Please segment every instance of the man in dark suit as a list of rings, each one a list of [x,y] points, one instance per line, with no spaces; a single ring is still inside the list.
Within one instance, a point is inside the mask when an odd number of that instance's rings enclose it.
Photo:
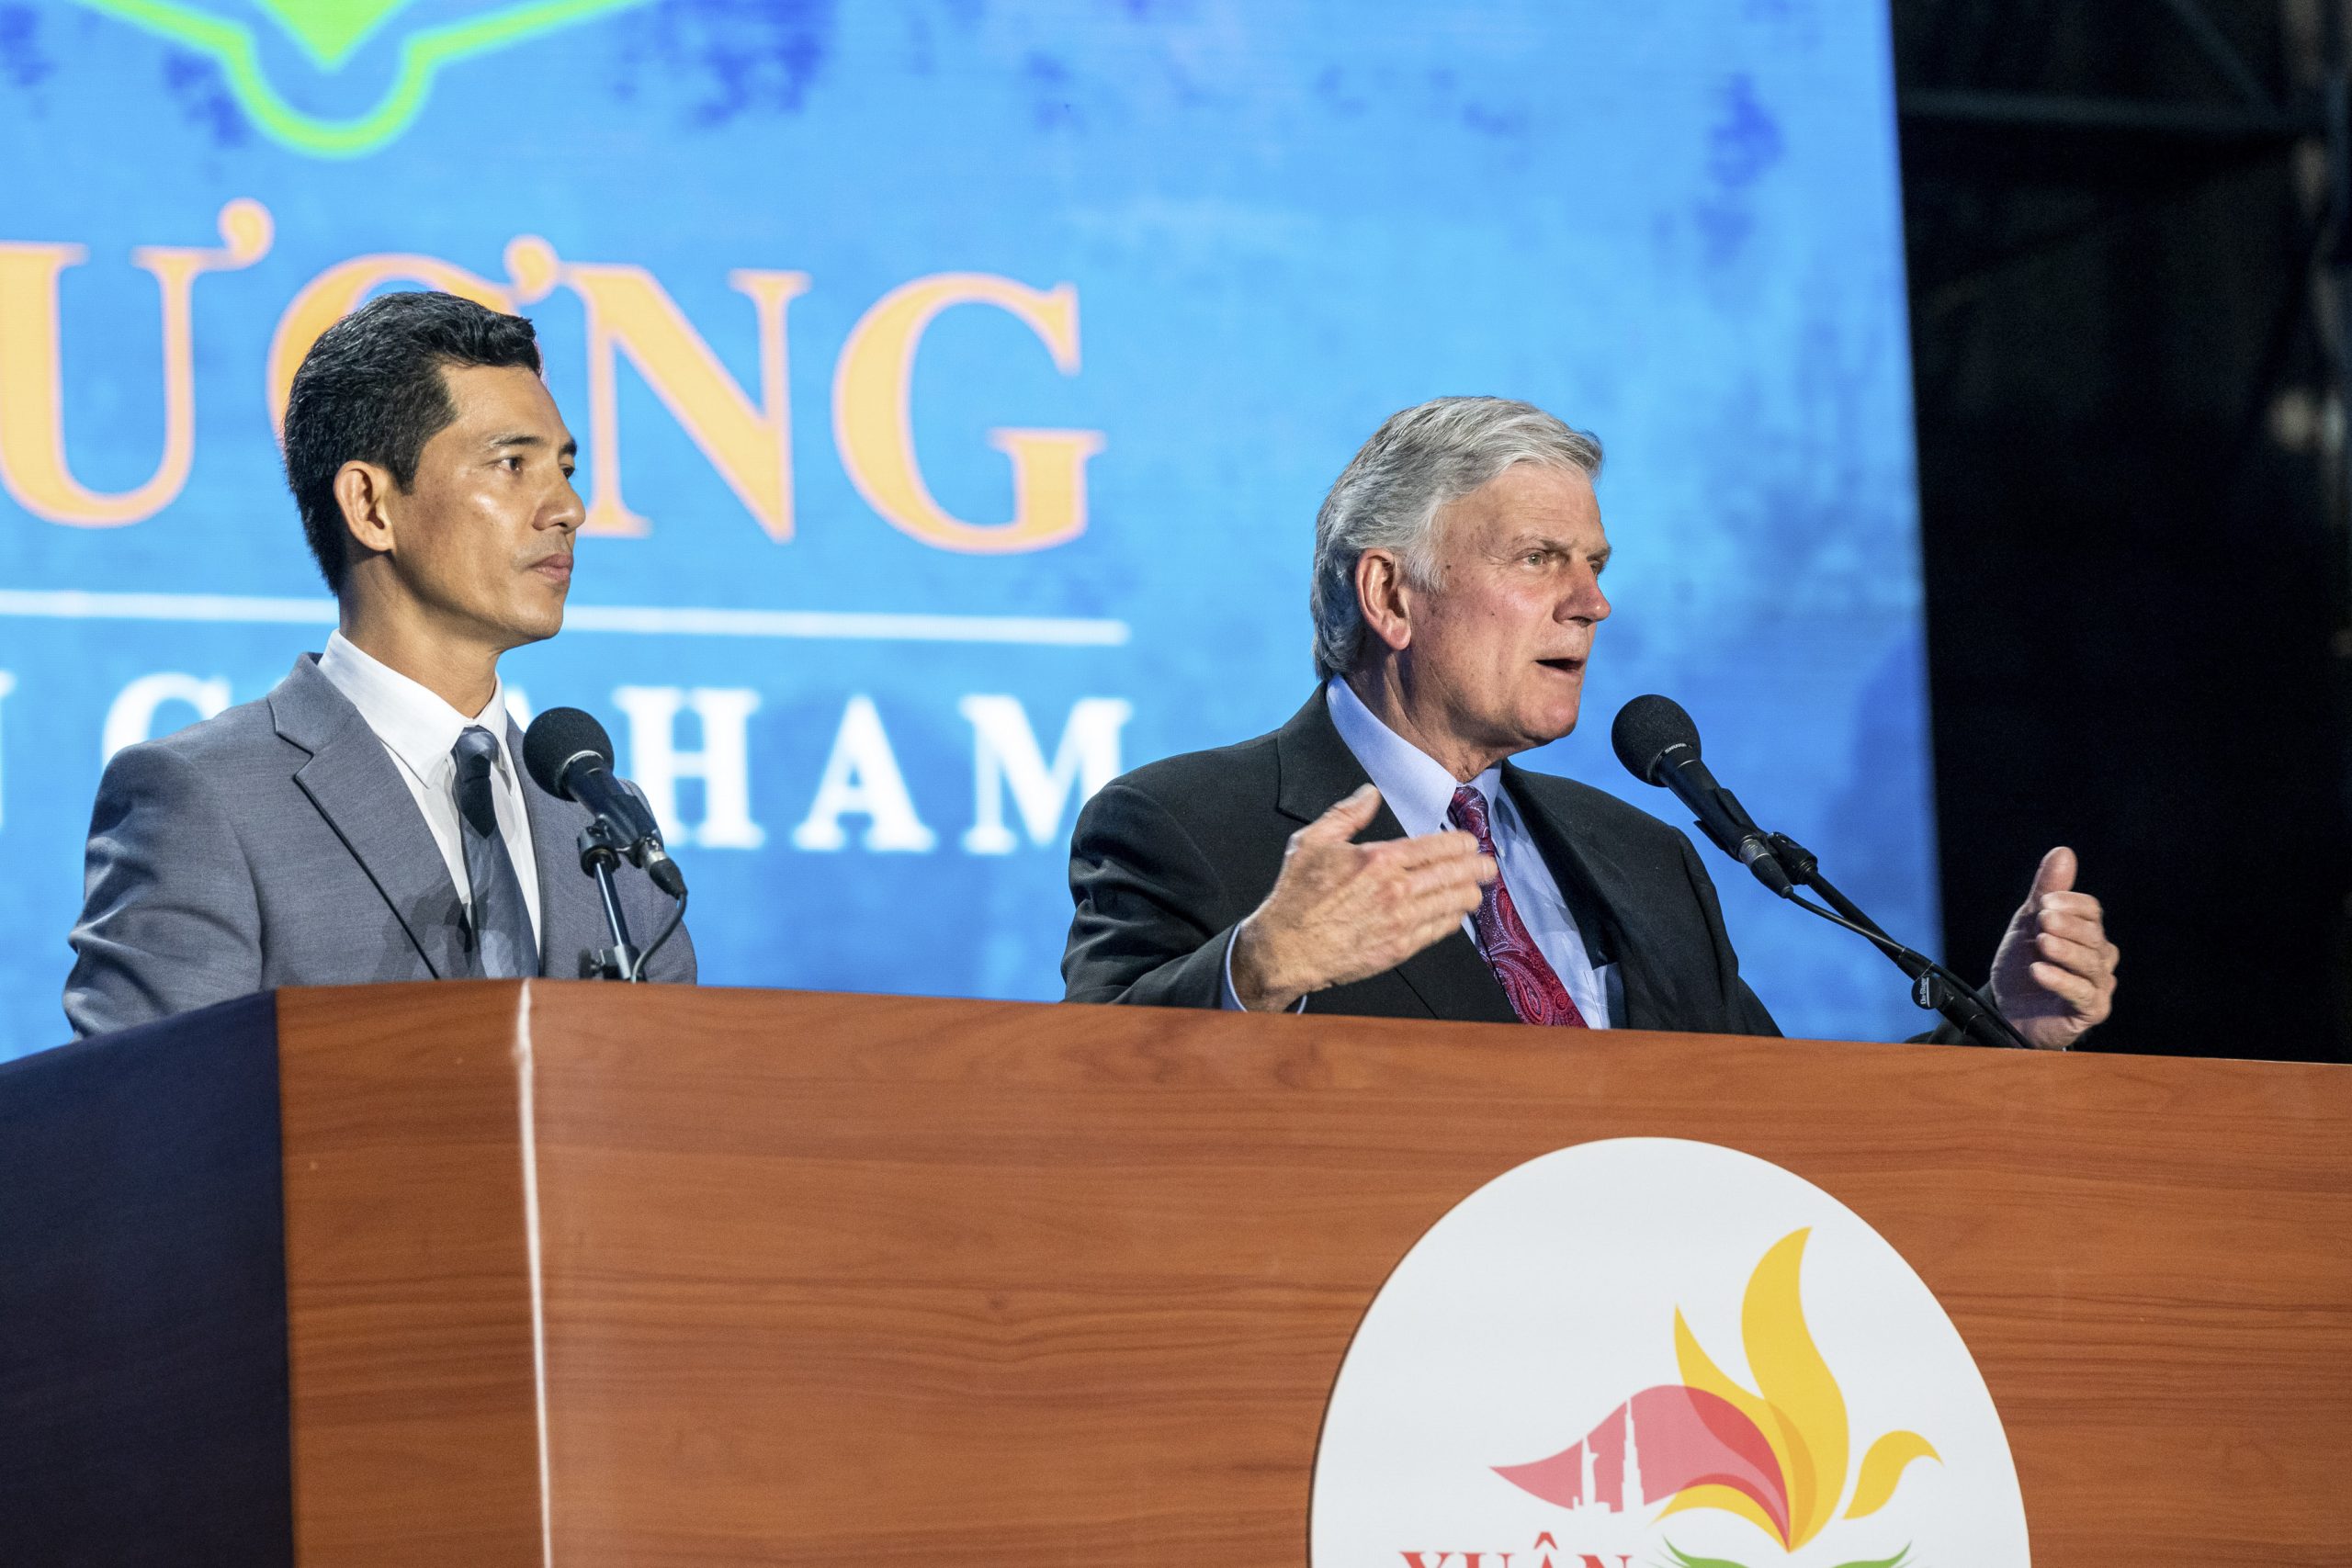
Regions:
[[[1337,480],[1318,516],[1312,596],[1320,689],[1272,735],[1147,765],[1104,786],[1080,814],[1070,873],[1076,910],[1063,964],[1067,999],[1723,1032],[1778,1033],[1772,1019],[1741,977],[1710,878],[1682,832],[1586,784],[1519,769],[1508,760],[1573,729],[1596,627],[1611,612],[1599,580],[1610,554],[1590,481],[1601,460],[1597,442],[1531,405],[1494,399],[1441,399],[1391,417]],[[2036,1046],[2068,1045],[2110,1010],[2116,959],[2097,900],[2073,890],[2074,856],[2063,848],[2047,855],[1995,962],[1994,999]]]
[[[263,988],[438,977],[579,976],[582,953],[608,943],[600,894],[578,865],[574,839],[590,819],[582,807],[543,793],[526,774],[496,667],[502,653],[560,630],[582,508],[570,480],[575,446],[543,383],[532,325],[451,295],[411,293],[375,299],[330,328],[308,353],[293,381],[284,434],[288,474],[311,548],[339,604],[340,626],[320,655],[304,654],[267,697],[113,757],[100,784],[86,854],[85,895],[63,1007],[77,1035],[119,1029]],[[637,941],[662,930],[674,906],[641,876],[624,875],[620,895]],[[647,965],[650,978],[693,981],[692,940],[679,930]]]

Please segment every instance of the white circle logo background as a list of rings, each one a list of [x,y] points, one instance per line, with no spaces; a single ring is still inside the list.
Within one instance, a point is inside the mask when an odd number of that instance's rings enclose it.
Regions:
[[[1618,1139],[1577,1145],[1536,1158],[1493,1179],[1442,1217],[1408,1253],[1370,1306],[1347,1353],[1327,1411],[1312,1486],[1312,1568],[1477,1568],[1464,1554],[1510,1552],[1525,1568],[1574,1568],[1588,1551],[1605,1564],[1674,1564],[1673,1552],[1748,1567],[1832,1568],[1901,1560],[1905,1568],[2023,1568],[2030,1561],[2022,1499],[1998,1413],[1962,1339],[1925,1284],[1887,1242],[1838,1200],[1780,1167],[1732,1149],[1677,1139]],[[1788,1550],[1766,1529],[1729,1511],[1699,1507],[1660,1519],[1664,1495],[1623,1512],[1546,1502],[1496,1472],[1561,1454],[1645,1389],[1684,1383],[1673,1334],[1677,1308],[1714,1365],[1747,1390],[1757,1389],[1743,1338],[1742,1303],[1760,1259],[1800,1230],[1802,1317],[1844,1401],[1848,1454],[1833,1516],[1816,1536]],[[1847,1519],[1865,1451],[1883,1433],[1920,1434],[1939,1456],[1910,1461],[1886,1504],[1860,1519]]]

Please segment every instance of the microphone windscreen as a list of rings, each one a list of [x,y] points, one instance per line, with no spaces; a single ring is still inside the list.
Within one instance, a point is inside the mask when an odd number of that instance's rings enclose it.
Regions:
[[[1660,694],[1645,694],[1631,700],[1620,710],[1612,727],[1611,742],[1621,762],[1645,784],[1658,784],[1654,771],[1660,755],[1678,744],[1687,747],[1691,761],[1700,757],[1700,739],[1694,723],[1678,703]]]
[[[607,732],[594,716],[574,707],[555,707],[539,714],[526,730],[523,749],[525,768],[541,789],[560,798],[571,798],[561,779],[565,764],[584,750],[596,754],[609,769],[614,762],[614,750]]]

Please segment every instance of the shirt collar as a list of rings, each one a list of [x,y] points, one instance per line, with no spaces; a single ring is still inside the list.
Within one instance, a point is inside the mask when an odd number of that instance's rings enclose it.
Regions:
[[[424,685],[390,668],[348,641],[336,630],[317,660],[320,671],[355,705],[376,736],[420,779],[430,781],[452,764],[452,751],[461,732],[476,724],[488,729],[498,743],[497,763],[506,767],[503,680],[495,682],[490,701],[480,714],[468,717]]]
[[[1446,768],[1396,733],[1358,697],[1343,678],[1334,676],[1326,683],[1327,706],[1341,739],[1364,769],[1408,835],[1418,836],[1450,828],[1448,814],[1458,783]],[[1488,768],[1470,783],[1486,797],[1491,812],[1499,795],[1499,766]]]

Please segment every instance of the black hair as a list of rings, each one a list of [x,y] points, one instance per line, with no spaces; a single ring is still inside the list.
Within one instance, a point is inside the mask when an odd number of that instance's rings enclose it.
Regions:
[[[284,423],[283,446],[288,483],[298,506],[308,544],[331,591],[340,593],[347,565],[345,524],[333,487],[344,464],[356,459],[386,468],[403,492],[413,484],[425,444],[456,417],[442,371],[447,367],[542,367],[532,323],[446,292],[401,292],[371,299],[334,323],[310,347],[293,378]]]

